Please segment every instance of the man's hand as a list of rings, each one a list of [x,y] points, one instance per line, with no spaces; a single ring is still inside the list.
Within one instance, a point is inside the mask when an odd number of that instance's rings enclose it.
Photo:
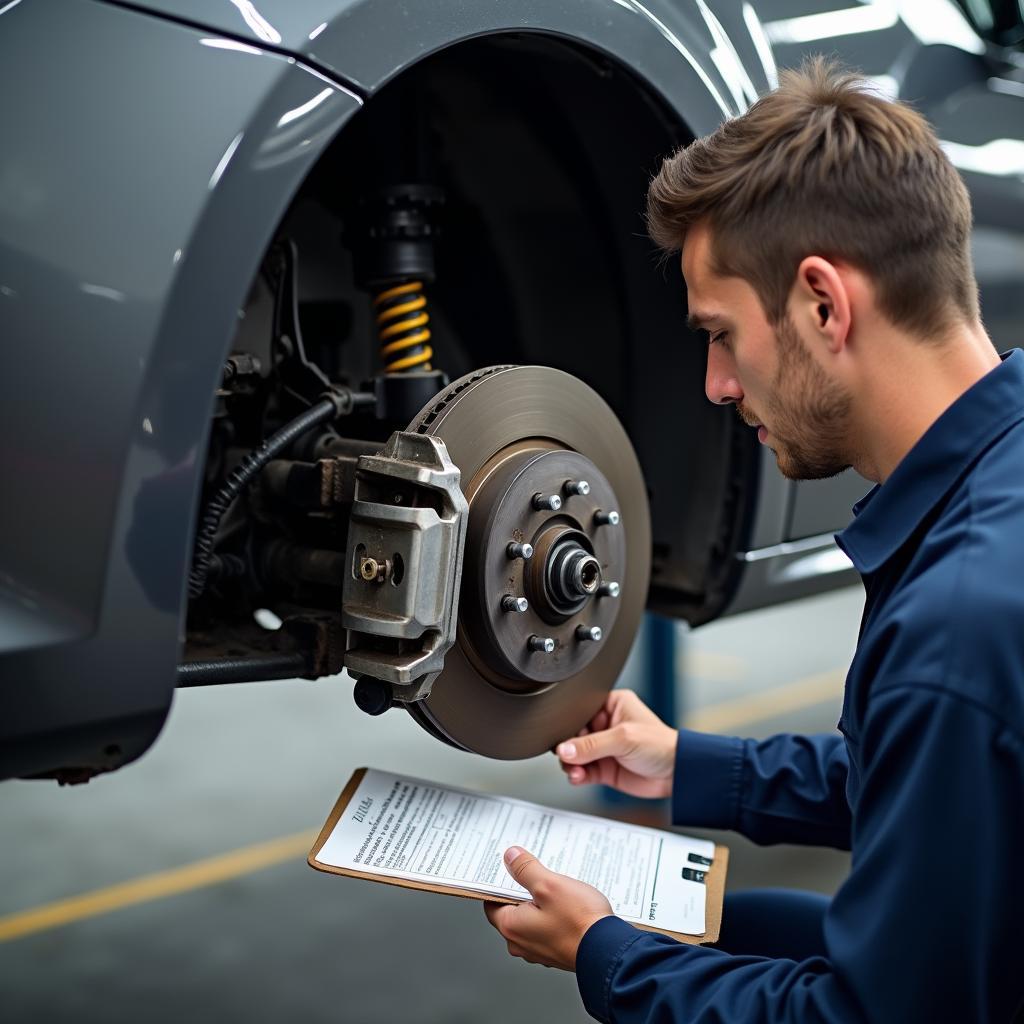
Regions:
[[[671,795],[678,731],[666,725],[630,690],[612,690],[602,708],[578,736],[559,744],[555,751],[571,784],[600,783],[637,797],[660,798]]]
[[[509,953],[532,963],[574,972],[578,947],[587,930],[597,921],[612,914],[612,908],[604,895],[590,885],[548,870],[535,857],[514,845],[505,852],[506,866],[515,880],[530,892],[534,901],[513,905],[484,903],[486,917],[506,940]]]

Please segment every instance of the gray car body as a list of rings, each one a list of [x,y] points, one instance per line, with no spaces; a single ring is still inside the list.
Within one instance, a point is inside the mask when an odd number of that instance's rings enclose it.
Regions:
[[[0,778],[80,764],[112,769],[140,755],[158,735],[172,700],[183,629],[184,587],[214,392],[247,286],[281,216],[325,149],[368,98],[402,71],[433,52],[481,35],[530,32],[564,38],[629,66],[693,134],[705,134],[772,84],[774,67],[764,27],[808,12],[785,0],[756,4],[678,0],[437,0],[428,4],[383,0],[148,0],[133,4],[72,0],[15,0],[0,11],[0,308],[4,358],[0,397],[4,418],[0,460],[6,496],[0,511]],[[765,452],[730,611],[809,593],[852,579],[828,534],[845,523],[862,480],[797,488],[782,479]],[[974,193],[981,239],[978,264],[986,311],[996,310],[995,337],[1005,348],[1020,338],[1021,314],[1010,302],[1024,283],[1024,172],[992,174],[984,169],[965,172]],[[1024,85],[993,90],[977,72],[957,91],[932,73],[937,102],[925,109],[967,161],[998,138],[1024,148]],[[872,46],[845,54],[872,74],[898,76],[950,55],[941,40],[918,39],[899,18],[872,33]],[[793,63],[802,49],[840,50],[854,35],[776,45],[779,63]],[[156,481],[162,495],[159,515],[138,515],[139,496]]]

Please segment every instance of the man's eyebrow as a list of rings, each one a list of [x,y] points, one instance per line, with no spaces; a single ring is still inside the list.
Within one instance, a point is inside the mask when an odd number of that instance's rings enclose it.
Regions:
[[[721,319],[720,314],[712,312],[705,312],[697,310],[693,310],[688,313],[686,324],[689,330],[694,331],[705,329],[707,323]]]

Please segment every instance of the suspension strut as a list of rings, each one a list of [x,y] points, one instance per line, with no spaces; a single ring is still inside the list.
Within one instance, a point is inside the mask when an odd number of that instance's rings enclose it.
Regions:
[[[373,304],[385,373],[428,372],[433,370],[430,322],[425,287],[435,281],[434,243],[437,233],[437,216],[445,198],[440,188],[422,184],[405,184],[383,188],[370,197],[364,207],[365,239],[359,268],[361,284],[374,295]]]

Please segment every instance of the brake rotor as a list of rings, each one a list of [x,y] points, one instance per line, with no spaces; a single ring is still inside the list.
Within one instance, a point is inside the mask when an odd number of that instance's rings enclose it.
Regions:
[[[597,712],[623,667],[639,626],[648,588],[651,537],[645,482],[629,438],[607,403],[582,381],[553,368],[500,366],[477,371],[453,383],[417,415],[408,430],[439,437],[460,470],[462,489],[469,503],[469,521],[459,605],[458,636],[428,697],[407,707],[424,728],[455,746],[497,759],[534,757],[575,733]]]

